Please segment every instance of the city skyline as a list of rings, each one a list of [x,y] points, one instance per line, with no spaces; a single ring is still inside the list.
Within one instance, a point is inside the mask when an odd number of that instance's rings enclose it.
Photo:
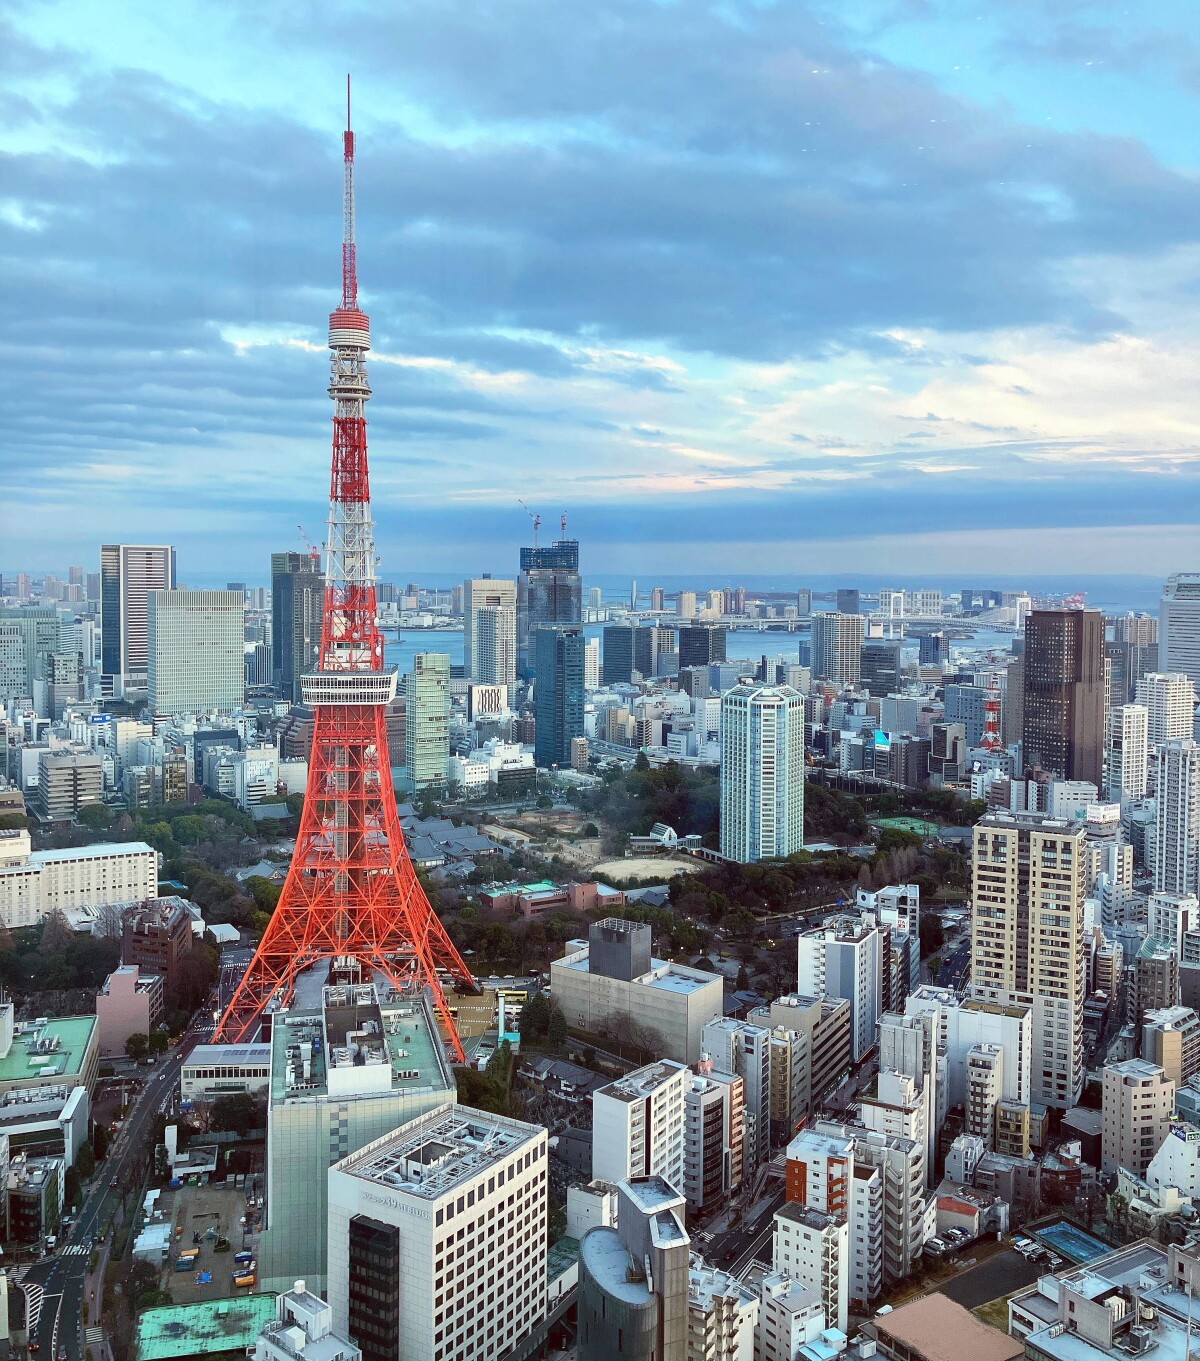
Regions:
[[[103,27],[77,2],[7,18],[10,194],[0,218],[14,272],[13,313],[41,317],[42,370],[58,398],[50,410],[12,374],[4,393],[9,458],[23,470],[24,513],[5,525],[13,560],[78,560],[97,539],[163,542],[243,574],[259,541],[290,549],[297,522],[319,537],[325,428],[319,393],[336,164],[329,148],[345,68],[355,69],[362,136],[360,235],[378,336],[375,490],[381,559],[398,570],[475,571],[460,545],[497,566],[528,536],[522,494],[551,522],[564,509],[594,572],[834,570],[949,572],[969,555],[1000,553],[1010,572],[1099,571],[1117,561],[1157,574],[1192,565],[1196,492],[1191,225],[1196,216],[1195,152],[1178,130],[1195,120],[1183,7],[1163,4],[1133,18],[1086,4],[1057,19],[1040,3],[976,21],[935,6],[871,10],[849,27],[827,6],[645,8],[614,0],[568,17],[532,0],[496,19],[468,6],[416,6],[404,17],[359,16],[348,39],[317,11],[180,11],[169,26],[137,23],[138,4],[118,6]]]

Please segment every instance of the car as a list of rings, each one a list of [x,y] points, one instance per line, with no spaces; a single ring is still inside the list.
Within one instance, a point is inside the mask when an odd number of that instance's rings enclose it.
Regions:
[[[29,1342],[27,1350],[30,1355],[40,1352],[40,1343],[35,1339]]]
[[[109,1185],[110,1189],[117,1189],[118,1185],[118,1179],[114,1177],[110,1179]]]

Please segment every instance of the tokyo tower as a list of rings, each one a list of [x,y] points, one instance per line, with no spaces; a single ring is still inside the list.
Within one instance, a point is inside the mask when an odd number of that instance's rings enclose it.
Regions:
[[[354,189],[354,135],[350,128],[350,90],[348,78],[344,165],[342,301],[328,321],[332,371],[329,393],[334,403],[331,486],[322,635],[318,670],[301,677],[302,694],[316,716],[306,795],[292,864],[270,923],[216,1030],[215,1042],[236,1043],[254,1038],[267,1004],[289,1005],[298,974],[319,961],[354,960],[365,978],[379,970],[400,990],[429,989],[451,1052],[461,1062],[465,1056],[442,989],[442,976],[474,993],[475,983],[418,882],[403,839],[391,776],[384,712],[398,689],[396,668],[385,668],[383,640],[376,623],[375,558],[369,496],[365,404],[370,395],[365,365],[370,321],[357,302]]]

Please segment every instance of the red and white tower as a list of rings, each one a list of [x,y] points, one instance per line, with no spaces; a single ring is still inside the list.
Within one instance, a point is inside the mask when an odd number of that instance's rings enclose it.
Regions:
[[[1000,732],[1000,716],[1001,706],[997,678],[994,672],[990,677],[983,705],[985,718],[984,731],[979,745],[981,749],[991,752],[999,752],[1003,750],[1003,744]]]
[[[379,970],[401,989],[429,988],[451,1050],[461,1062],[463,1053],[440,980],[446,975],[463,989],[475,991],[474,981],[421,888],[408,855],[398,817],[388,751],[384,712],[397,693],[396,668],[385,668],[383,640],[376,621],[375,558],[369,493],[365,406],[370,393],[364,361],[370,340],[368,316],[358,307],[354,219],[354,135],[351,130],[348,79],[341,303],[328,322],[333,371],[329,391],[335,405],[322,638],[319,668],[301,679],[302,694],[316,715],[307,789],[293,861],[269,926],[217,1029],[218,1042],[242,1042],[256,1035],[264,1008],[289,1004],[297,975],[319,961],[354,960],[365,978]]]

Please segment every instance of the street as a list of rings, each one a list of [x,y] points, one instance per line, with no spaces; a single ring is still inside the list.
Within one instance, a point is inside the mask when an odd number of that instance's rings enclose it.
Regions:
[[[183,1060],[197,1039],[197,1030],[189,1030],[171,1055],[161,1060],[127,1115],[106,1159],[102,1163],[75,1219],[54,1256],[24,1269],[22,1280],[30,1306],[30,1341],[38,1343],[41,1356],[53,1361],[62,1345],[69,1361],[83,1361],[85,1355],[82,1312],[94,1236],[104,1235],[119,1209],[121,1192],[110,1185],[114,1181],[138,1195],[146,1172],[143,1141],[161,1107],[168,1102],[177,1087]],[[100,1299],[89,1310],[87,1324],[99,1324]]]

